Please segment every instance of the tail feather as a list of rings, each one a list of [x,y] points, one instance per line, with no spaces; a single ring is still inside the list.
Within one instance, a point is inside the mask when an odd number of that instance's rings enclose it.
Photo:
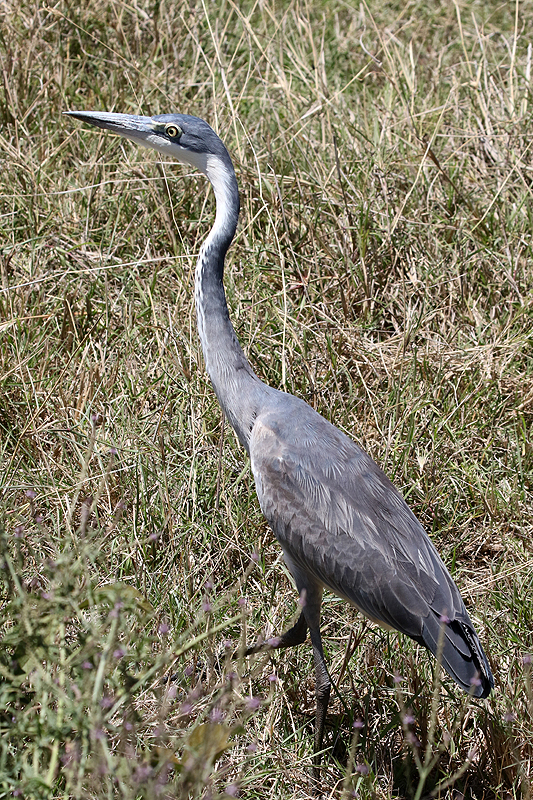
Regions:
[[[467,692],[471,692],[474,697],[483,698],[487,697],[494,686],[494,679],[485,654],[478,637],[468,617],[466,620],[456,619],[444,624],[436,614],[433,618],[426,618],[420,642],[437,657],[439,652],[439,640],[443,636],[440,658],[442,666],[455,681]]]

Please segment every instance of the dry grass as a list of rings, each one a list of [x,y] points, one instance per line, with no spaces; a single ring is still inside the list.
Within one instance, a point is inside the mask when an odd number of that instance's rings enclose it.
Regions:
[[[243,797],[307,798],[314,694],[310,647],[246,663],[229,657],[241,640],[280,631],[296,611],[294,591],[257,503],[248,465],[220,413],[199,356],[191,288],[195,256],[212,220],[213,200],[205,181],[124,142],[75,126],[60,113],[70,108],[152,113],[180,111],[205,117],[224,138],[235,159],[243,204],[238,236],[228,258],[226,287],[235,327],[254,367],[268,383],[298,394],[360,442],[401,488],[455,575],[495,670],[496,692],[486,703],[471,702],[445,679],[437,703],[432,702],[432,662],[412,642],[364,622],[342,602],[328,595],[323,606],[327,659],[338,689],[331,709],[323,791],[331,798],[443,796],[453,788],[470,798],[530,797],[533,715],[529,654],[533,649],[531,480],[533,463],[531,73],[531,3],[302,3],[122,3],[110,0],[48,6],[24,0],[2,4],[0,119],[2,170],[0,194],[0,478],[3,525],[0,648],[0,795],[25,797],[224,797],[239,789]],[[413,709],[414,724],[401,725],[406,709]]]

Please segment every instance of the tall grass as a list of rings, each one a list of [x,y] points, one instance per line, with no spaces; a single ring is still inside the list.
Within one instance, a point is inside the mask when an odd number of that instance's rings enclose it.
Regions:
[[[213,198],[204,180],[113,137],[87,130],[60,115],[67,108],[153,113],[180,111],[204,117],[217,129],[233,154],[241,190],[242,217],[227,266],[226,288],[234,325],[255,369],[266,381],[302,397],[362,444],[394,480],[424,524],[457,581],[493,666],[497,689],[486,702],[471,701],[445,678],[434,696],[433,662],[408,639],[376,628],[329,594],[325,599],[323,632],[335,693],[329,716],[322,788],[326,797],[442,797],[453,790],[472,798],[529,798],[533,751],[532,633],[533,301],[531,138],[532,4],[487,2],[243,3],[92,0],[82,4],[17,1],[1,7],[0,369],[1,601],[0,634],[0,796],[29,798],[308,797],[314,701],[311,647],[247,660],[233,656],[246,641],[280,632],[297,611],[294,590],[257,503],[248,465],[217,405],[199,354],[191,289],[195,256],[213,218]]]

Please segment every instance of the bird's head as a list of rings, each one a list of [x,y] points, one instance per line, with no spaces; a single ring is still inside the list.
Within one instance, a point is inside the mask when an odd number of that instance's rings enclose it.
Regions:
[[[178,114],[165,114],[151,117],[104,112],[82,111],[67,111],[66,114],[89,124],[112,132],[131,140],[137,144],[153,149],[164,155],[175,158],[181,162],[195,167],[212,179],[210,172],[215,164],[221,160],[226,165],[230,157],[223,143],[210,126],[203,120],[193,116]]]

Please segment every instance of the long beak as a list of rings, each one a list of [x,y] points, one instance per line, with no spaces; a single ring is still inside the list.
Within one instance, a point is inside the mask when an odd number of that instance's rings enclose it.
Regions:
[[[140,145],[151,146],[146,140],[153,135],[155,131],[155,125],[153,120],[149,117],[106,112],[82,111],[66,111],[65,114],[92,125],[115,133],[131,140]]]

